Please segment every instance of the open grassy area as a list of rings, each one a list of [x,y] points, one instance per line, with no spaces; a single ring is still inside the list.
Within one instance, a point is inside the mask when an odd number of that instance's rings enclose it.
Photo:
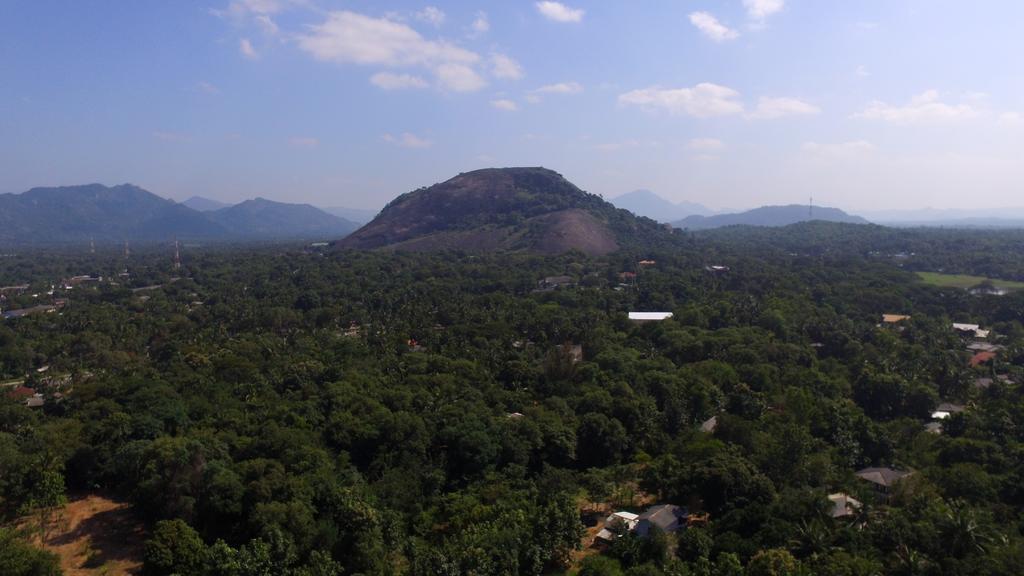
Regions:
[[[977,276],[963,275],[945,274],[929,272],[918,272],[917,274],[925,283],[937,286],[967,289],[975,286],[987,280],[993,283],[996,287],[1008,290],[1019,290],[1024,289],[1024,283],[1020,282],[1002,280]]]

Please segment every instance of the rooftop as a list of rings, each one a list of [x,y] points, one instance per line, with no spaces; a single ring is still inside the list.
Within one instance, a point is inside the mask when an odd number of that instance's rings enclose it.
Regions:
[[[656,526],[661,530],[665,532],[673,532],[679,529],[682,521],[687,516],[687,511],[683,508],[670,504],[654,505],[644,511],[644,513],[639,516],[637,526],[637,533],[641,536],[646,536],[652,526]]]
[[[983,351],[984,352],[979,352],[972,357],[969,362],[971,367],[977,367],[990,361],[996,358],[997,354],[995,352]]]
[[[975,337],[983,339],[988,337],[990,333],[990,330],[982,330],[978,324],[954,323],[951,326],[957,331],[973,333]]]
[[[716,430],[718,423],[717,416],[713,416],[706,420],[701,424],[700,429],[703,432],[708,433],[712,433]]]
[[[827,496],[833,506],[830,512],[832,518],[838,518],[851,515],[862,506],[861,502],[844,493],[837,493]]]
[[[907,315],[895,314],[883,314],[883,323],[897,323],[911,319],[911,316]]]
[[[864,480],[881,486],[890,487],[903,478],[910,475],[911,472],[896,470],[885,467],[869,467],[856,472],[855,475]]]
[[[628,312],[629,319],[635,321],[661,321],[673,317],[673,313],[669,312]]]

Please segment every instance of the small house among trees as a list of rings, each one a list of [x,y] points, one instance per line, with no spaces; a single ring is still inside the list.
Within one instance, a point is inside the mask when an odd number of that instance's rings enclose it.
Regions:
[[[673,312],[629,312],[628,316],[630,320],[638,323],[662,321],[673,317]]]
[[[666,533],[672,533],[677,531],[686,525],[687,509],[675,505],[667,504],[658,505],[652,506],[639,516],[636,526],[635,531],[639,536],[644,537],[648,536],[651,530],[655,527]]]
[[[897,483],[908,476],[913,472],[897,470],[886,467],[869,467],[858,471],[855,473],[858,478],[872,484],[876,491],[884,495],[888,495]]]
[[[831,518],[840,518],[854,515],[862,506],[862,503],[845,493],[836,493],[828,495],[828,498],[832,505],[830,512]]]

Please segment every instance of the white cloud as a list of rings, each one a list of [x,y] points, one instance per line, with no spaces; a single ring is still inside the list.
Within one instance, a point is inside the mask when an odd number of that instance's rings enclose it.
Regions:
[[[768,17],[782,10],[785,4],[785,0],[743,0],[744,6],[750,19],[756,22],[762,22]]]
[[[830,160],[855,158],[871,153],[875,150],[875,146],[871,143],[865,140],[855,140],[846,142],[826,144],[817,143],[812,141],[806,142],[801,146],[801,150],[806,154],[818,158]]]
[[[153,137],[159,140],[170,142],[183,142],[189,139],[188,135],[178,132],[156,131],[152,133]]]
[[[298,37],[298,46],[320,60],[365,65],[408,66],[452,63],[475,64],[481,57],[473,52],[444,41],[433,41],[425,39],[417,32],[405,24],[385,19],[379,19],[348,11],[331,12],[324,23],[311,26],[311,33]]]
[[[289,146],[296,148],[314,148],[319,145],[319,141],[317,138],[305,136],[294,136],[289,138],[287,142]]]
[[[319,60],[347,64],[399,67],[422,67],[431,70],[441,88],[454,91],[475,91],[485,86],[486,82],[473,67],[481,62],[481,57],[476,53],[446,41],[427,40],[406,24],[386,19],[375,18],[348,11],[331,12],[323,23],[312,26],[309,33],[298,37],[297,42],[300,48]]]
[[[237,0],[228,4],[226,9],[211,9],[210,12],[216,16],[232,22],[238,26],[254,23],[268,36],[277,36],[280,31],[272,16],[282,12],[294,6],[307,4],[306,0]]]
[[[521,66],[515,59],[503,54],[495,53],[490,56],[491,64],[491,72],[495,78],[516,80],[520,79],[525,75]]]
[[[201,92],[206,94],[213,95],[218,95],[222,92],[219,88],[211,83],[205,81],[201,81],[196,84],[196,89]]]
[[[270,36],[277,36],[280,31],[278,26],[270,16],[263,14],[255,16],[254,20],[261,28],[266,35]]]
[[[691,157],[692,160],[699,162],[711,162],[719,159],[719,156],[712,154],[698,154]]]
[[[258,58],[258,54],[254,48],[250,40],[246,38],[242,38],[239,42],[239,50],[241,54],[245,57],[249,59],[254,59]]]
[[[585,89],[582,85],[576,82],[561,82],[542,86],[529,92],[525,97],[528,102],[535,104],[542,102],[542,96],[547,94],[560,95],[576,94],[581,92]]]
[[[279,0],[239,0],[232,3],[232,7],[237,6],[243,9],[259,14],[271,14],[279,12],[283,9],[285,3]]]
[[[385,90],[420,89],[428,87],[427,81],[418,76],[407,74],[398,74],[387,72],[381,72],[373,75],[370,79],[371,84]]]
[[[755,110],[750,115],[751,118],[760,119],[775,119],[784,117],[798,115],[816,115],[821,112],[820,108],[811,104],[795,98],[781,97],[782,98],[761,97]]]
[[[690,22],[706,36],[711,39],[717,42],[721,42],[734,39],[740,36],[738,32],[720,23],[715,16],[707,12],[694,12],[689,15]]]
[[[457,92],[472,92],[477,91],[486,86],[487,82],[471,67],[463,64],[451,63],[439,65],[435,70],[435,75],[440,85],[446,89]]]
[[[903,106],[894,106],[881,101],[873,101],[861,112],[855,114],[854,118],[873,120],[880,120],[900,125],[947,123],[976,118],[981,115],[981,111],[970,104],[948,104],[940,101],[940,94],[935,90],[929,90],[912,98],[909,103]]]
[[[870,76],[870,73],[868,69],[863,65],[859,65],[856,70],[856,72],[857,76],[862,77],[866,77]]]
[[[482,11],[477,13],[476,17],[470,27],[473,36],[478,36],[487,33],[490,29],[490,25],[488,17],[486,13]]]
[[[583,91],[583,86],[576,82],[564,82],[560,83],[552,84],[542,86],[534,90],[533,92],[539,94],[575,94]]]
[[[717,151],[725,148],[725,143],[719,139],[711,138],[696,138],[690,140],[687,145],[688,150],[707,151]]]
[[[491,106],[499,110],[512,112],[513,111],[517,111],[519,108],[516,102],[509,99],[496,99],[491,101]]]
[[[990,98],[989,94],[985,92],[975,91],[972,91],[964,93],[963,98],[968,101],[977,103],[982,104],[987,104]]]
[[[278,0],[236,0],[228,4],[227,8],[223,9],[211,9],[210,12],[217,17],[234,20],[238,23],[249,16],[260,15],[271,15],[282,11],[285,7],[285,3]]]
[[[684,88],[668,89],[657,87],[635,90],[622,94],[618,98],[619,103],[625,105],[634,105],[649,109],[663,109],[673,114],[684,114],[700,118],[738,114],[743,112],[743,104],[739,100],[739,93],[731,88],[710,83],[701,83],[692,88]]]
[[[635,139],[628,139],[621,141],[604,143],[598,144],[593,147],[597,150],[607,152],[613,152],[622,150],[642,148],[656,148],[661,144],[656,141],[643,141]]]
[[[571,8],[559,2],[553,1],[541,1],[536,3],[537,10],[547,19],[558,22],[575,23],[581,22],[585,13],[584,9],[577,9]]]
[[[442,26],[445,21],[446,17],[444,12],[438,8],[433,6],[428,6],[421,10],[415,13],[414,16],[417,20],[428,23],[436,27]]]
[[[382,140],[386,142],[400,147],[418,149],[423,149],[431,147],[434,144],[429,140],[420,137],[407,131],[399,135],[383,134]]]
[[[1024,125],[1024,115],[1019,112],[1004,112],[999,117],[998,124],[1005,126],[1020,126]]]

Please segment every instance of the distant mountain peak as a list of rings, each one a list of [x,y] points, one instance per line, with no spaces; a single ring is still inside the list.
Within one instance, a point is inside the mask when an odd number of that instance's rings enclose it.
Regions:
[[[859,224],[869,224],[866,219],[848,214],[838,208],[815,206],[811,209],[808,205],[791,204],[792,205],[764,206],[743,212],[710,216],[691,216],[673,223],[674,227],[694,230],[715,228],[736,225],[775,227],[810,221],[820,221]]]
[[[640,189],[621,195],[611,200],[614,205],[620,208],[628,210],[639,216],[643,216],[664,223],[670,222],[693,215],[710,215],[714,212],[701,204],[688,202],[674,203],[647,189]]]
[[[336,237],[350,233],[357,228],[356,224],[325,212],[308,204],[292,204],[273,201],[259,197],[209,213],[210,218],[241,237],[280,238],[297,237]]]
[[[207,198],[199,196],[193,196],[181,203],[181,204],[199,212],[210,212],[231,206],[230,204]]]

